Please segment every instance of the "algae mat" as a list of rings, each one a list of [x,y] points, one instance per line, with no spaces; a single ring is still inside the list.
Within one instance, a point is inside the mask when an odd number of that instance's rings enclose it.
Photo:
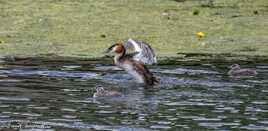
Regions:
[[[179,53],[227,53],[243,55],[249,55],[268,56],[268,0],[262,0],[179,0],[87,0],[25,0],[21,1],[17,0],[0,0],[0,51],[1,55],[17,55],[22,56],[53,55],[79,57],[99,57],[103,55],[102,51],[113,43],[127,40],[129,37],[146,41],[150,43],[156,50],[158,56],[175,56]],[[206,35],[200,39],[196,37],[196,32],[202,32]]]

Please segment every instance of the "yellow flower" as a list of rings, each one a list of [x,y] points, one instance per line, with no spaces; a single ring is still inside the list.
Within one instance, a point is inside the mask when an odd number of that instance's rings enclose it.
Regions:
[[[204,36],[205,38],[205,33],[203,32],[197,32],[196,34],[199,39],[203,38]]]

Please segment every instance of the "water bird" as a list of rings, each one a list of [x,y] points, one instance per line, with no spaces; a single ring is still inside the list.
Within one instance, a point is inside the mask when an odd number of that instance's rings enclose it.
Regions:
[[[242,69],[239,64],[234,64],[230,66],[231,69],[229,70],[227,74],[230,76],[235,77],[251,76],[255,76],[257,75],[257,71],[253,69]]]
[[[157,61],[154,52],[150,46],[150,45],[143,42],[139,42],[132,40],[134,39],[130,39],[125,43],[118,43],[114,44],[108,48],[106,52],[109,53],[114,53],[114,62],[116,66],[124,70],[129,74],[133,76],[137,81],[139,83],[143,83],[146,85],[150,85],[150,86],[154,85],[159,82],[158,78],[154,77],[153,75],[145,65],[145,64],[149,64],[148,65],[157,63]],[[130,49],[128,48],[134,48],[135,52],[134,54],[126,54],[126,49]]]
[[[123,95],[119,92],[115,91],[109,91],[105,90],[102,86],[97,86],[95,87],[96,91],[93,95],[94,98],[99,97],[112,97],[121,96]]]

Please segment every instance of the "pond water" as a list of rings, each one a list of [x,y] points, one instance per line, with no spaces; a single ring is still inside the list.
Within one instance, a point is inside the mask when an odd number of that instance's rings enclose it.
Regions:
[[[255,68],[259,73],[257,77],[235,79],[231,78],[226,75],[231,62],[197,61],[188,61],[172,64],[161,64],[149,67],[154,74],[161,79],[161,83],[153,89],[145,89],[142,85],[135,83],[131,77],[123,71],[113,66],[112,61],[100,60],[92,60],[58,59],[24,58],[11,60],[5,59],[1,60],[0,73],[0,128],[27,129],[52,130],[159,130],[176,130],[180,129],[185,130],[195,129],[204,130],[268,130],[268,63],[262,62],[247,62],[241,63],[242,67]],[[107,90],[119,91],[124,95],[120,97],[104,98],[95,99],[92,97],[96,86],[102,86]]]

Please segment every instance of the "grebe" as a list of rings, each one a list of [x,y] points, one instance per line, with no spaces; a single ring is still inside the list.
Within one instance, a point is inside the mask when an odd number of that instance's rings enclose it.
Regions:
[[[229,70],[227,74],[233,77],[239,77],[243,76],[241,77],[246,76],[256,76],[257,74],[256,70],[252,69],[242,69],[241,70],[240,65],[236,64],[234,64],[230,66],[231,69]]]
[[[147,51],[140,51],[140,56],[138,51],[138,53],[139,56],[136,57],[134,56],[138,54],[133,55],[126,55],[126,50],[125,46],[121,43],[117,43],[108,48],[107,53],[115,53],[114,60],[115,65],[124,70],[135,78],[139,83],[143,83],[147,85],[154,85],[159,82],[157,78],[153,76],[153,75],[148,69],[145,65],[145,63],[149,63],[148,64],[155,62],[154,59],[155,57],[152,59],[147,57],[154,56],[154,54],[147,54],[153,52],[151,51],[145,53],[143,53]],[[147,56],[146,58],[138,59],[142,56]],[[149,47],[151,46],[144,47],[146,48],[150,48],[150,50],[153,50]],[[150,60],[154,60],[153,61],[150,62]]]
[[[96,91],[93,95],[94,98],[99,97],[110,97],[121,96],[123,95],[119,92],[115,91],[109,91],[105,90],[102,86],[98,86],[94,89],[96,89]]]

